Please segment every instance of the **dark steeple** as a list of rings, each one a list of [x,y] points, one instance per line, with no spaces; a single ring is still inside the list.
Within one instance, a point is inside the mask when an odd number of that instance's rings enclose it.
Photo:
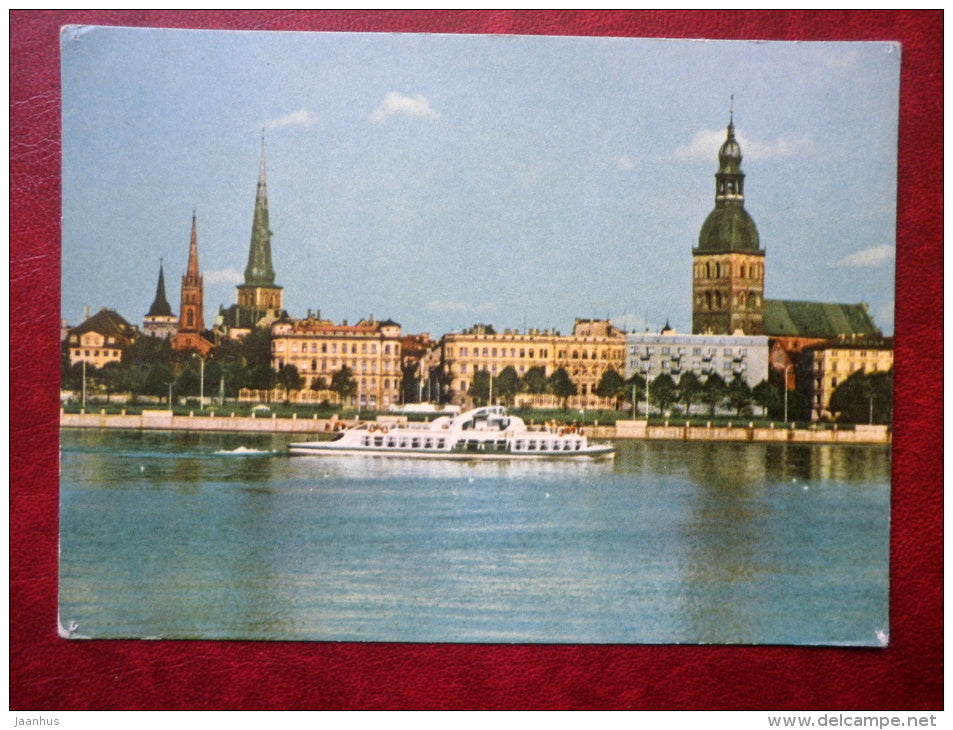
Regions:
[[[155,298],[146,316],[151,317],[161,316],[170,317],[173,315],[171,307],[167,300],[165,291],[163,265],[160,258],[160,268]]]
[[[271,232],[269,226],[264,145],[264,134],[262,134],[262,143],[259,178],[258,180],[248,262],[245,272],[245,286],[266,287],[274,286],[275,274],[272,264],[271,253]]]

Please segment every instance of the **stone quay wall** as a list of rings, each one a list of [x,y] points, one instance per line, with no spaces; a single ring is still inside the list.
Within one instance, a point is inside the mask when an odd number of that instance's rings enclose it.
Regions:
[[[729,425],[650,425],[644,420],[620,420],[613,426],[587,426],[584,431],[594,439],[615,439],[819,443],[846,444],[890,444],[891,435],[887,427],[858,425],[851,429],[795,429],[779,424],[774,427],[756,427],[750,422]],[[147,411],[137,414],[108,414],[101,412],[61,413],[60,426],[66,428],[215,431],[310,434],[328,433],[354,423],[334,418],[329,419],[265,416],[236,416],[230,413],[175,415],[170,411]]]
[[[109,429],[210,431],[312,434],[334,431],[346,422],[335,419],[301,418],[278,418],[273,414],[266,416],[238,416],[228,413],[218,413],[211,411],[207,414],[174,415],[172,411],[146,411],[139,414],[108,414],[101,412],[61,413],[60,426],[66,428],[90,428]]]

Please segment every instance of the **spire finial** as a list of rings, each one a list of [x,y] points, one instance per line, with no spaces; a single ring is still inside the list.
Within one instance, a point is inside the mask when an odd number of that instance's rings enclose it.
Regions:
[[[264,185],[266,177],[265,154],[265,129],[263,126],[261,133],[261,149],[260,160],[259,181],[259,185]]]
[[[733,108],[734,96],[733,92],[730,96],[730,124],[733,124]]]

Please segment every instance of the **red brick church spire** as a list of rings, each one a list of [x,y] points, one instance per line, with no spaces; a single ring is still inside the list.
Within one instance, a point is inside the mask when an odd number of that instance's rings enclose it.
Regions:
[[[196,217],[193,210],[189,255],[186,274],[182,276],[179,327],[172,347],[177,350],[197,350],[204,355],[211,349],[212,344],[201,335],[205,331],[204,314],[204,292],[203,281],[199,266],[197,243],[197,230]]]

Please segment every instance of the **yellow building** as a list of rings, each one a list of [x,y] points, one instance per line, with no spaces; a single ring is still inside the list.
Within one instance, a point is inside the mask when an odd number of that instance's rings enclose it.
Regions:
[[[390,320],[379,322],[372,319],[362,320],[353,326],[345,323],[337,325],[327,320],[311,317],[301,320],[282,320],[272,325],[272,367],[278,371],[285,365],[294,365],[304,380],[303,387],[310,390],[321,379],[329,385],[333,374],[346,366],[350,369],[357,384],[356,402],[363,408],[386,408],[400,401],[401,379],[401,329],[399,324]]]
[[[139,334],[138,329],[113,310],[104,308],[78,326],[70,330],[67,336],[67,343],[69,350],[70,366],[82,361],[99,369],[110,362],[120,362],[124,348],[133,342]]]
[[[893,338],[882,338],[844,337],[805,349],[809,356],[804,364],[810,373],[811,391],[811,411],[813,420],[832,417],[828,407],[831,396],[838,385],[854,373],[860,371],[868,373],[889,371],[893,366]]]
[[[565,336],[554,330],[506,330],[500,335],[489,325],[477,325],[463,332],[445,335],[440,343],[443,380],[448,383],[454,404],[470,405],[471,399],[467,394],[476,372],[485,371],[496,377],[510,365],[521,378],[532,368],[540,367],[548,378],[561,367],[565,368],[577,387],[577,395],[570,398],[567,405],[573,408],[604,408],[612,403],[595,395],[595,390],[605,371],[610,368],[622,375],[625,363],[625,333],[606,320],[586,320],[576,319],[572,335]],[[520,394],[516,403],[546,407],[558,405],[557,399],[550,395]]]

